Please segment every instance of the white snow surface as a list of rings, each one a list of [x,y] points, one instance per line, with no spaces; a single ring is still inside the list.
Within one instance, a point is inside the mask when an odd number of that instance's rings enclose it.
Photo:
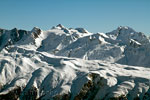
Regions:
[[[1,38],[2,38],[0,42],[0,50],[3,51],[3,48],[9,49],[9,46],[15,46],[41,52],[42,51],[47,52],[54,55],[61,56],[79,58],[87,60],[99,60],[108,61],[113,63],[117,63],[129,65],[138,66],[150,67],[149,58],[150,60],[150,45],[149,38],[141,32],[137,32],[132,29],[132,28],[128,27],[124,27],[120,26],[115,30],[111,32],[107,33],[91,33],[86,30],[87,29],[79,28],[74,28],[76,29],[70,28],[66,28],[62,25],[60,24],[51,29],[46,31],[40,29],[36,27],[34,27],[31,31],[26,34],[21,38],[18,39],[18,41],[14,42],[14,38],[18,38],[21,34],[17,35],[11,31],[13,30],[5,32]],[[15,34],[16,37],[12,37],[11,33]]]
[[[61,25],[57,25],[51,29],[46,31],[40,29],[36,27],[31,31],[28,31],[23,37],[19,36],[18,40],[14,41],[10,34],[12,34],[12,32],[8,30],[5,32],[0,32],[0,50],[0,96],[8,93],[17,87],[21,87],[22,93],[19,98],[21,99],[25,92],[26,92],[34,86],[37,90],[37,97],[35,98],[40,98],[44,100],[53,98],[57,96],[62,96],[65,94],[69,95],[71,100],[72,100],[80,96],[83,92],[90,97],[83,96],[88,100],[91,96],[95,100],[107,100],[114,97],[126,96],[128,100],[132,100],[137,97],[141,99],[146,98],[146,94],[150,96],[150,54],[150,47],[149,38],[141,32],[137,32],[132,29],[128,27],[119,27],[115,30],[111,32],[107,33],[91,33],[86,30],[82,28],[78,28],[74,29],[72,28],[68,29]],[[86,84],[92,84],[91,87]],[[93,91],[89,88],[93,88]]]

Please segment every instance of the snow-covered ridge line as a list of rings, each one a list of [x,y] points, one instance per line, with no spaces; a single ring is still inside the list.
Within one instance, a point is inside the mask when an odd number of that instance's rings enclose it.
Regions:
[[[137,32],[131,28],[129,27],[124,27],[120,26],[115,30],[111,32],[107,33],[91,33],[86,30],[87,29],[81,28],[67,28],[60,24],[56,26],[51,28],[50,30],[44,31],[36,27],[35,27],[30,31],[19,30],[15,29],[8,31],[1,30],[0,41],[0,48],[1,52],[6,51],[4,50],[8,51],[15,46],[28,49],[31,50],[48,52],[48,53],[59,56],[71,57],[80,58],[88,60],[100,60],[112,62],[129,65],[140,66],[150,67],[149,58],[150,60],[150,42],[149,38],[141,32]]]
[[[52,100],[80,100],[84,99],[89,100],[93,99],[94,100],[132,100],[136,99],[145,100],[150,100],[150,73],[149,75],[150,69],[150,45],[149,38],[145,35],[143,33],[134,31],[132,28],[126,27],[119,27],[115,30],[111,32],[107,33],[89,33],[86,29],[82,28],[67,28],[60,24],[46,31],[45,31],[35,26],[31,31],[19,30],[15,28],[11,30],[0,29],[0,100],[37,100],[35,99],[44,100],[48,99]]]

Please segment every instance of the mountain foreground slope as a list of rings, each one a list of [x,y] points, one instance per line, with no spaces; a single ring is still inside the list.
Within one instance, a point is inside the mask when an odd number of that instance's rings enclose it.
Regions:
[[[141,32],[137,32],[129,27],[124,27],[120,26],[115,30],[111,32],[105,33],[92,33],[83,28],[66,28],[60,24],[46,31],[39,28],[35,27],[30,31],[23,30],[19,30],[15,28],[11,30],[0,29],[0,99],[5,100],[18,100],[16,99],[25,100],[35,100],[33,99],[44,100],[50,99],[57,100],[80,100],[84,99],[89,100],[132,100],[136,99],[145,100],[149,100],[150,98],[150,54],[150,43],[149,38]]]

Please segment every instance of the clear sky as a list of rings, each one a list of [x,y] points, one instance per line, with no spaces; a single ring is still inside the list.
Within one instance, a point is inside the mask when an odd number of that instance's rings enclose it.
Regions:
[[[53,26],[55,26],[60,23],[69,28],[71,27],[75,28],[76,27],[82,27],[87,29],[88,31],[93,32],[106,32],[111,31],[115,29],[119,26],[127,26],[131,27],[137,31],[139,31],[143,32],[147,34],[150,34],[150,0],[0,0],[0,28],[11,29],[15,27],[22,29],[30,30],[35,26],[37,26],[44,30],[50,29]]]

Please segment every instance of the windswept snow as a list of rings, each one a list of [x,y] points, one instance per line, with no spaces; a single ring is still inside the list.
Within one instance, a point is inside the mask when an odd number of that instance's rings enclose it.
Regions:
[[[107,100],[111,99],[116,100],[132,100],[136,99],[145,100],[150,100],[150,51],[150,47],[149,38],[145,35],[143,33],[134,31],[132,28],[126,27],[119,27],[115,30],[111,32],[107,33],[89,33],[86,29],[80,28],[66,28],[60,24],[47,31],[42,30],[38,27],[34,27],[31,31],[19,30],[18,29],[8,30],[0,29],[0,95],[0,99],[8,100],[9,99],[31,100],[38,99],[45,100],[49,99],[60,100],[80,100],[84,99],[89,100]]]
[[[18,86],[22,87],[22,93],[27,91],[33,87],[37,88],[37,97],[42,97],[42,99],[52,98],[58,95],[62,95],[66,94],[70,95],[72,99],[76,97],[77,98],[80,93],[84,87],[86,83],[87,84],[95,85],[97,90],[93,97],[96,99],[105,99],[113,97],[118,97],[124,95],[131,99],[138,97],[138,93],[140,93],[139,98],[144,98],[145,94],[149,89],[150,68],[123,65],[115,64],[107,62],[95,60],[91,60],[91,61],[74,58],[57,57],[46,53],[38,52],[24,49],[24,53],[19,53],[18,51],[14,52],[10,52],[6,54],[1,54],[1,60],[0,75],[1,79],[0,81],[1,85],[5,85],[0,94],[6,94]],[[88,90],[83,97],[93,91],[89,88],[95,88],[86,86]],[[20,94],[23,95],[25,94]]]

